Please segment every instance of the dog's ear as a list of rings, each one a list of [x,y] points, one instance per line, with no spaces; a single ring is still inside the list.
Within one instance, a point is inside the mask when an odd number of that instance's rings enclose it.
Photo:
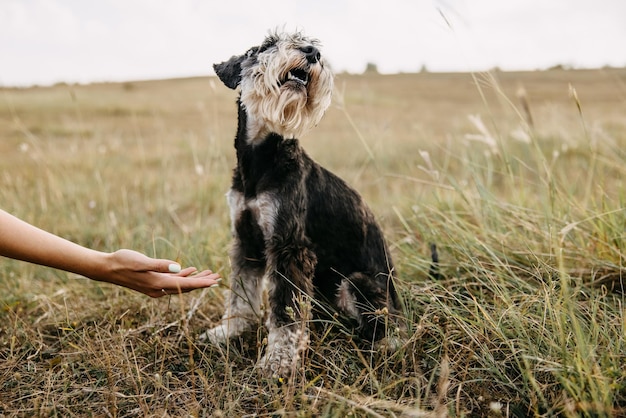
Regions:
[[[213,65],[214,70],[221,81],[228,87],[232,89],[236,89],[242,79],[241,74],[242,69],[241,66],[242,62],[247,58],[247,54],[238,56],[234,56],[227,61]]]

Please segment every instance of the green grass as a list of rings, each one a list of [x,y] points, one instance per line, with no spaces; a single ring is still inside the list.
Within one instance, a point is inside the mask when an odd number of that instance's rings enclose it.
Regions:
[[[613,416],[626,414],[626,323],[624,301],[626,214],[626,70],[477,74],[338,75],[334,104],[318,127],[301,141],[310,154],[360,191],[380,219],[393,252],[409,331],[397,350],[360,351],[339,323],[319,323],[297,375],[286,383],[263,380],[254,369],[267,332],[260,326],[222,350],[198,343],[195,337],[220,319],[223,301],[219,289],[154,300],[129,291],[62,272],[5,259],[0,261],[0,415],[9,416],[367,416],[371,417],[474,416]],[[0,207],[34,224],[89,247],[110,251],[125,247],[228,274],[229,218],[224,196],[234,162],[235,94],[210,78],[0,90]],[[442,278],[429,280],[430,243],[438,244]]]

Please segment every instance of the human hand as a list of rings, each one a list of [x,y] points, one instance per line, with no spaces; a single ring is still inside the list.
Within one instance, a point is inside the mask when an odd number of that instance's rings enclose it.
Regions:
[[[214,273],[209,269],[193,275],[197,270],[194,266],[182,269],[178,263],[165,259],[154,259],[135,251],[123,249],[107,254],[107,266],[103,273],[93,277],[97,280],[113,283],[145,294],[151,297],[156,298],[167,295],[184,293],[194,290],[218,285],[221,279],[219,273]]]

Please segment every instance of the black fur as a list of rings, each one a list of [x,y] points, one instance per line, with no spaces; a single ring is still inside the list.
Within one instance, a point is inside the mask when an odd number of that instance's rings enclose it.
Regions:
[[[429,271],[428,275],[430,279],[436,280],[440,280],[441,276],[439,270],[439,257],[437,248],[435,243],[430,243],[431,255],[431,260],[432,262]]]
[[[217,64],[213,65],[216,74],[223,83],[228,87],[235,90],[241,81],[241,63],[245,60],[246,56],[242,55],[240,56],[233,56],[230,60]]]
[[[250,60],[247,65],[251,65],[256,59],[258,53],[272,45],[264,45],[260,47],[254,47],[248,50],[245,54],[237,56],[232,56],[229,60],[213,65],[213,67],[219,79],[228,87],[235,90],[240,83],[242,78],[242,63],[247,60]]]
[[[338,311],[337,296],[340,284],[347,279],[351,283],[348,287],[357,302],[357,308],[361,316],[358,333],[368,341],[377,340],[385,335],[385,320],[374,312],[383,308],[393,315],[400,311],[400,302],[393,283],[393,264],[381,230],[372,214],[359,195],[341,179],[316,163],[307,155],[296,139],[286,139],[271,132],[262,142],[248,143],[246,111],[239,101],[239,123],[235,143],[237,162],[232,181],[232,189],[242,193],[246,199],[252,199],[264,192],[271,192],[278,201],[278,211],[273,236],[266,241],[250,210],[245,210],[236,223],[236,260],[245,264],[245,269],[269,266],[269,277],[274,284],[269,304],[278,327],[292,322],[285,308],[294,307],[294,294],[300,291],[331,304]]]

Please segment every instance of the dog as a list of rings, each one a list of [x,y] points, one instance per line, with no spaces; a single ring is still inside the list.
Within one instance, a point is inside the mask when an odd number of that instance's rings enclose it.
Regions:
[[[385,335],[389,319],[397,317],[401,310],[399,297],[394,286],[394,266],[381,229],[360,195],[342,180],[312,160],[301,147],[297,138],[318,124],[331,102],[334,75],[321,53],[319,41],[300,32],[290,33],[275,31],[269,33],[262,44],[214,66],[217,76],[228,88],[240,90],[238,104],[238,125],[235,140],[237,160],[227,198],[230,209],[232,235],[230,289],[225,296],[225,310],[220,324],[199,337],[216,345],[222,344],[258,323],[262,308],[266,308],[267,345],[258,365],[269,377],[288,377],[296,368],[301,355],[308,345],[309,330],[306,324],[314,300],[349,318],[362,341],[379,342]],[[267,301],[262,301],[265,288]]]

